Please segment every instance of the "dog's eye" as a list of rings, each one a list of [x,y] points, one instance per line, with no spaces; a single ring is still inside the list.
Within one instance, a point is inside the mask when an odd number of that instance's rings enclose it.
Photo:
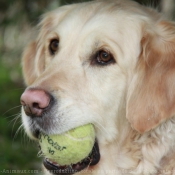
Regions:
[[[59,41],[57,39],[52,39],[54,40],[51,40],[49,47],[50,52],[53,56],[58,49],[59,43]]]
[[[114,58],[110,52],[103,50],[99,50],[101,51],[98,51],[95,57],[96,58],[92,60],[92,64],[95,65],[93,64],[103,65],[107,65],[111,63],[115,63],[115,62]]]

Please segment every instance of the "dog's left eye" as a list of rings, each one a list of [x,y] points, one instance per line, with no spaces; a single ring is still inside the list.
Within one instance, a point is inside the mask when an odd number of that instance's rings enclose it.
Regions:
[[[103,65],[101,66],[106,65],[107,65],[111,63],[115,63],[115,61],[113,56],[110,52],[103,50],[101,50],[97,52],[91,63],[93,65],[97,64],[98,65]]]
[[[51,40],[49,47],[50,52],[53,56],[55,53],[58,49],[59,43],[58,39],[55,39]]]

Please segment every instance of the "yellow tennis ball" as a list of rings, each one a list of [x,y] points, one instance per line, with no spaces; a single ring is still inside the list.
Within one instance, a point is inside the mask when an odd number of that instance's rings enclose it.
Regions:
[[[56,162],[60,165],[69,165],[74,164],[79,162],[85,158],[91,153],[95,140],[95,133],[94,128],[92,124],[88,124],[83,126],[78,127],[60,135],[48,135],[41,133],[40,134],[39,138],[39,142],[41,149],[41,150],[45,157],[51,160]]]

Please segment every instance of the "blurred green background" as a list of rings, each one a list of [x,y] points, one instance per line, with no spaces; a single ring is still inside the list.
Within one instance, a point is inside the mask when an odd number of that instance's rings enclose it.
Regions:
[[[82,0],[73,1],[71,0],[62,1],[64,0],[0,0],[0,174],[12,174],[12,172],[7,171],[16,170],[13,174],[18,174],[22,175],[27,173],[17,172],[17,170],[40,170],[35,173],[29,173],[32,174],[40,174],[41,167],[40,162],[43,160],[37,156],[38,149],[37,143],[32,141],[27,137],[21,124],[20,111],[20,96],[25,88],[22,78],[20,61],[22,52],[27,43],[34,37],[35,30],[34,26],[39,22],[40,16],[43,13],[56,8],[61,5],[65,4],[69,4],[75,2],[82,2]],[[149,2],[149,3],[156,6],[159,1],[159,0]],[[137,0],[144,4],[149,1]]]

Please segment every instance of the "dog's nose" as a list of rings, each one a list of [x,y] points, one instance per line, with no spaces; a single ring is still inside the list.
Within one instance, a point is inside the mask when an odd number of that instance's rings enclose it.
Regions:
[[[27,115],[33,117],[38,117],[42,116],[43,111],[49,106],[51,100],[51,96],[45,91],[41,89],[28,89],[22,94],[21,99],[21,103],[23,106],[24,110],[26,114]]]

